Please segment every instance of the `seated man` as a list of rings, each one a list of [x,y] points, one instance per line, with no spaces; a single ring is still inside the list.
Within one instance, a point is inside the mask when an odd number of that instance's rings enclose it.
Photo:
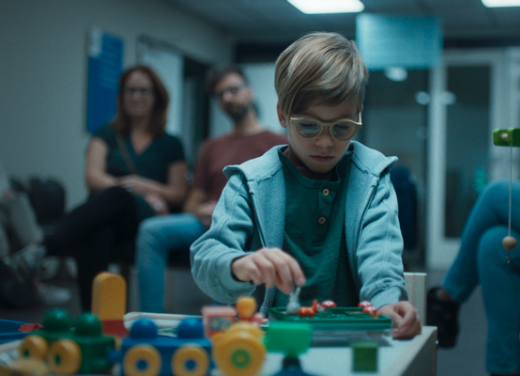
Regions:
[[[184,207],[184,213],[150,218],[144,221],[140,226],[137,239],[136,262],[138,273],[141,308],[142,312],[164,312],[164,272],[167,266],[169,252],[188,251],[190,245],[209,228],[214,208],[227,181],[222,171],[225,166],[244,162],[250,159],[258,157],[274,146],[287,143],[286,137],[265,130],[260,123],[253,107],[253,92],[247,83],[243,73],[238,67],[230,66],[212,70],[208,76],[208,91],[219,100],[220,108],[231,117],[234,127],[230,132],[222,136],[207,140],[203,145],[195,168],[193,185]]]

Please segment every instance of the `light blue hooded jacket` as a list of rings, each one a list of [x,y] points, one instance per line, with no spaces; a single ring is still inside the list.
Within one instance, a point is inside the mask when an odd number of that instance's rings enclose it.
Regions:
[[[231,272],[231,263],[236,258],[265,247],[282,248],[284,231],[286,194],[283,167],[277,151],[284,146],[276,146],[262,156],[239,165],[228,166],[224,170],[228,182],[214,211],[210,229],[191,246],[191,256],[192,274],[197,284],[204,292],[217,301],[233,305],[239,297],[253,294],[256,285],[234,279]],[[389,168],[396,162],[397,157],[388,157],[353,140],[348,148],[353,151],[349,176],[341,177],[348,180],[346,198],[345,221],[345,237],[350,270],[361,300],[369,300],[376,308],[407,299],[403,274],[402,255],[403,243],[398,218],[397,200],[390,178]],[[265,313],[273,303],[275,288],[267,289],[261,312]]]

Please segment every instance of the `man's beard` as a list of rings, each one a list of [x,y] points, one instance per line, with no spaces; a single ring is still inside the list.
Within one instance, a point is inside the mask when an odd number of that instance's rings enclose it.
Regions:
[[[226,111],[229,116],[236,122],[240,121],[241,120],[246,116],[249,109],[249,107],[248,105],[239,108],[233,111]]]

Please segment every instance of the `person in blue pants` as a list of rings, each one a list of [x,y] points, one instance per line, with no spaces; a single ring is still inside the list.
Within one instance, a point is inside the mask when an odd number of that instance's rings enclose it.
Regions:
[[[508,253],[501,243],[508,234],[509,202],[509,181],[498,181],[488,185],[475,204],[463,231],[460,250],[454,262],[448,271],[441,287],[432,289],[428,293],[427,325],[438,326],[439,347],[451,347],[455,345],[458,332],[457,316],[460,305],[468,299],[477,285],[481,285],[488,326],[486,361],[487,370],[493,375],[520,375],[520,245],[512,250],[510,262],[507,261]],[[513,182],[512,187],[511,235],[518,241],[520,237],[520,182]]]

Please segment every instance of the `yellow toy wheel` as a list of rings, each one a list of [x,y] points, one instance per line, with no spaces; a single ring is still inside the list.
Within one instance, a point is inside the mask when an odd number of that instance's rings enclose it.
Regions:
[[[34,358],[42,360],[45,360],[47,353],[48,349],[48,345],[46,340],[42,337],[38,335],[28,335],[24,340],[21,345],[19,349],[19,356],[22,358]]]
[[[124,374],[128,376],[155,376],[159,374],[161,367],[161,357],[158,351],[150,345],[138,345],[129,349],[126,354],[123,361],[123,366]]]
[[[78,373],[81,365],[81,351],[77,343],[67,339],[59,340],[53,343],[50,348],[47,356],[47,360],[51,374],[62,375],[69,375]]]
[[[236,335],[226,338],[221,341],[219,350],[216,352],[218,367],[225,376],[241,376],[245,375],[252,376],[257,375],[260,371],[264,360],[265,348],[263,344],[256,338],[246,333],[238,333]]]
[[[177,376],[203,376],[208,373],[209,365],[209,359],[208,354],[202,347],[195,345],[186,345],[177,350],[172,358],[172,373]]]

